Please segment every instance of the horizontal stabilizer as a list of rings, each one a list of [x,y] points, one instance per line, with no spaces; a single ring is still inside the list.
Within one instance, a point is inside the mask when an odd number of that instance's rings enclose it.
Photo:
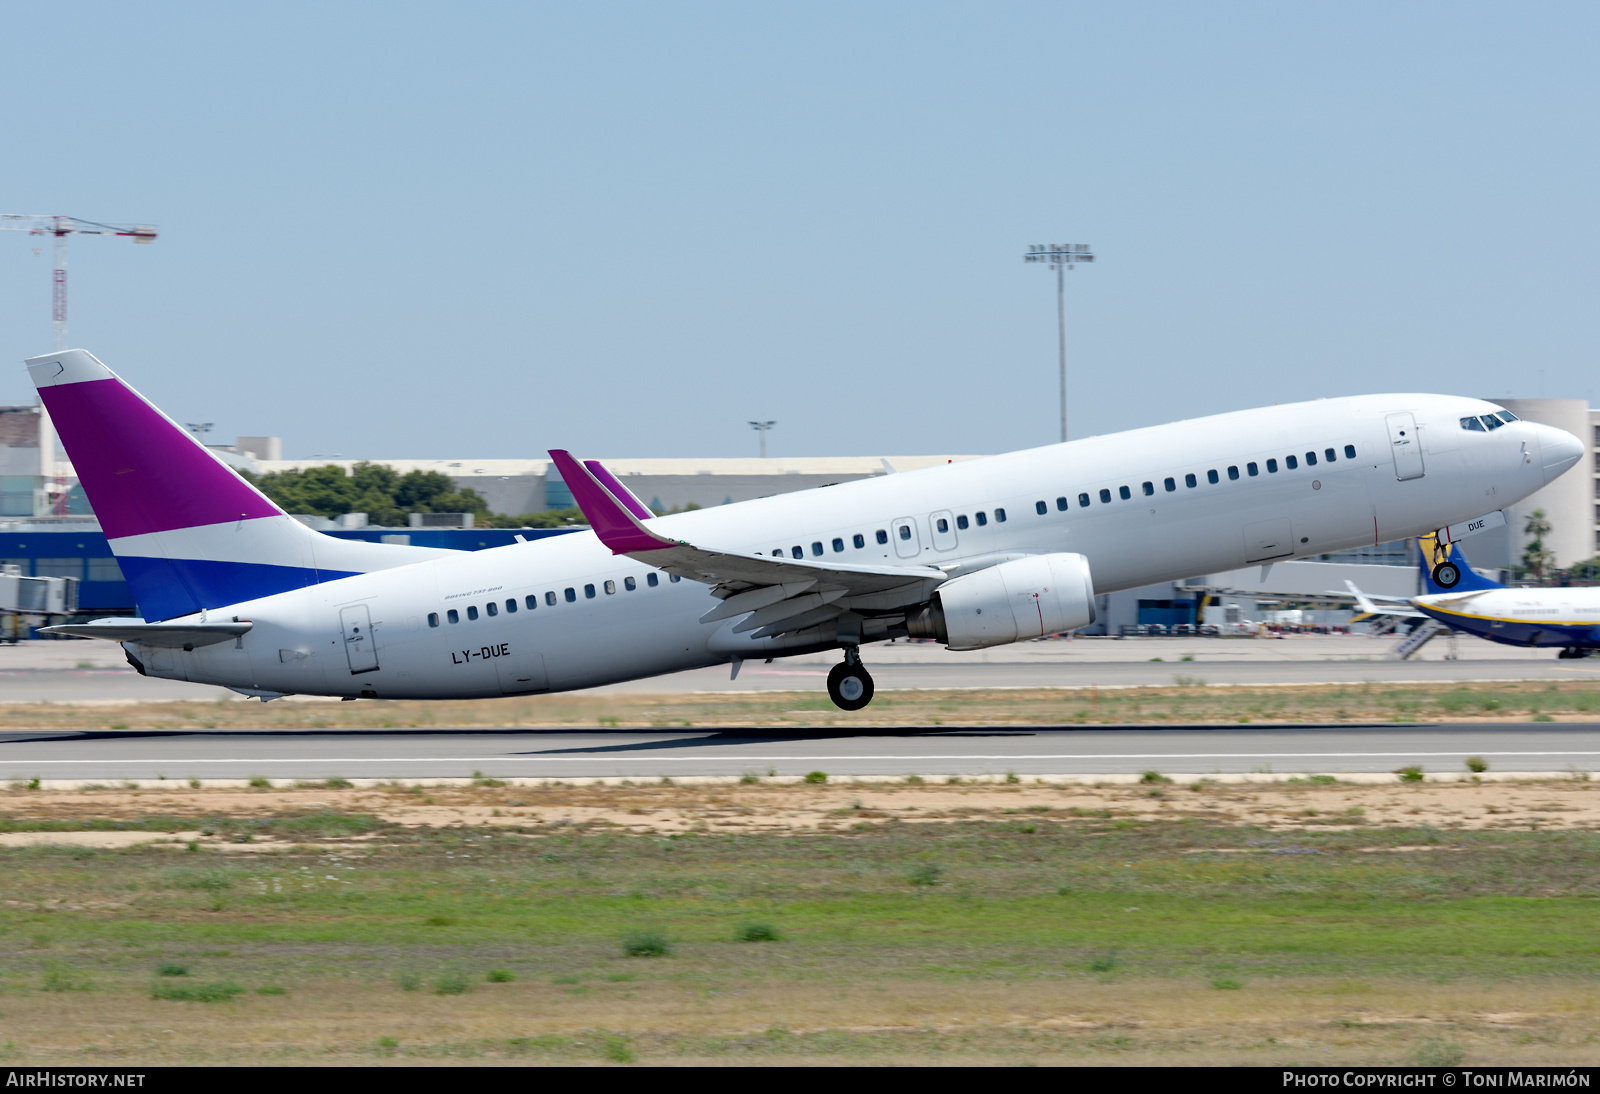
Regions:
[[[108,618],[84,624],[69,624],[40,628],[41,632],[121,642],[132,642],[142,645],[190,650],[235,639],[248,632],[254,624],[248,620],[220,622],[150,623],[119,618]]]

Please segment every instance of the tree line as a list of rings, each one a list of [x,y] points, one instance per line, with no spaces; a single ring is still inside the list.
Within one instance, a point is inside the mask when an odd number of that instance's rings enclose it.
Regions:
[[[401,474],[388,465],[364,461],[354,464],[349,473],[335,464],[256,475],[244,470],[239,473],[290,514],[312,514],[332,519],[346,513],[365,512],[372,524],[394,527],[406,527],[408,513],[473,513],[476,527],[555,527],[584,521],[577,507],[516,515],[492,514],[485,499],[471,488],[458,488],[452,478],[439,472],[415,470]]]

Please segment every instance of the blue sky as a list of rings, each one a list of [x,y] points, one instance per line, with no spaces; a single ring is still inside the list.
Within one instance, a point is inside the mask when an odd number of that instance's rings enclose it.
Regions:
[[[33,4],[13,1],[7,23],[17,29],[0,82],[9,139],[0,166],[0,210],[160,224],[155,246],[86,238],[72,247],[72,342],[94,351],[177,419],[215,421],[213,439],[279,433],[290,456],[518,457],[561,446],[597,456],[754,455],[750,418],[777,419],[769,451],[786,455],[1002,451],[1056,439],[1054,276],[1020,259],[1030,242],[1090,242],[1100,259],[1068,279],[1073,433],[1080,436],[1260,404],[1387,389],[1588,398],[1598,403],[1600,8],[1592,4],[348,4],[200,5]],[[47,244],[0,232],[0,356],[15,362],[50,348]],[[21,365],[0,370],[0,403],[32,401]]]

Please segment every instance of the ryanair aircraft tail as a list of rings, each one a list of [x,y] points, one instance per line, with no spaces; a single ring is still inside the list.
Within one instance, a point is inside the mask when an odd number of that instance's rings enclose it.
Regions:
[[[1440,544],[1438,533],[1431,533],[1418,539],[1425,595],[1453,592],[1472,592],[1505,587],[1478,575],[1468,564],[1457,543]]]
[[[175,618],[370,571],[403,565],[450,553],[442,550],[342,540],[315,532],[295,520],[85,350],[71,350],[30,359],[25,363],[146,622]]]

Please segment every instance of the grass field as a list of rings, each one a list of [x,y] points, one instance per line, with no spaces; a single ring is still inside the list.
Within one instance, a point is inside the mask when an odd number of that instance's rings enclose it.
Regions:
[[[1139,787],[766,785],[239,791],[0,793],[6,837],[47,841],[0,850],[0,1050],[6,1063],[208,1062],[495,1063],[1097,1062],[1594,1064],[1600,1051],[1600,838],[1592,783],[1204,786],[1180,789],[1154,780]],[[93,846],[131,833],[170,834],[168,843]]]
[[[758,725],[765,729],[871,726],[1407,722],[1501,720],[1591,721],[1600,716],[1600,686],[1583,682],[1383,685],[1207,686],[1203,676],[1178,672],[1168,687],[933,690],[883,690],[866,710],[850,714],[836,709],[822,691],[656,695],[572,693],[511,699],[429,702],[368,700],[346,703],[317,699],[289,699],[266,704],[240,700],[111,704],[10,703],[5,706],[8,728],[65,729],[527,727],[595,726],[716,728]]]

